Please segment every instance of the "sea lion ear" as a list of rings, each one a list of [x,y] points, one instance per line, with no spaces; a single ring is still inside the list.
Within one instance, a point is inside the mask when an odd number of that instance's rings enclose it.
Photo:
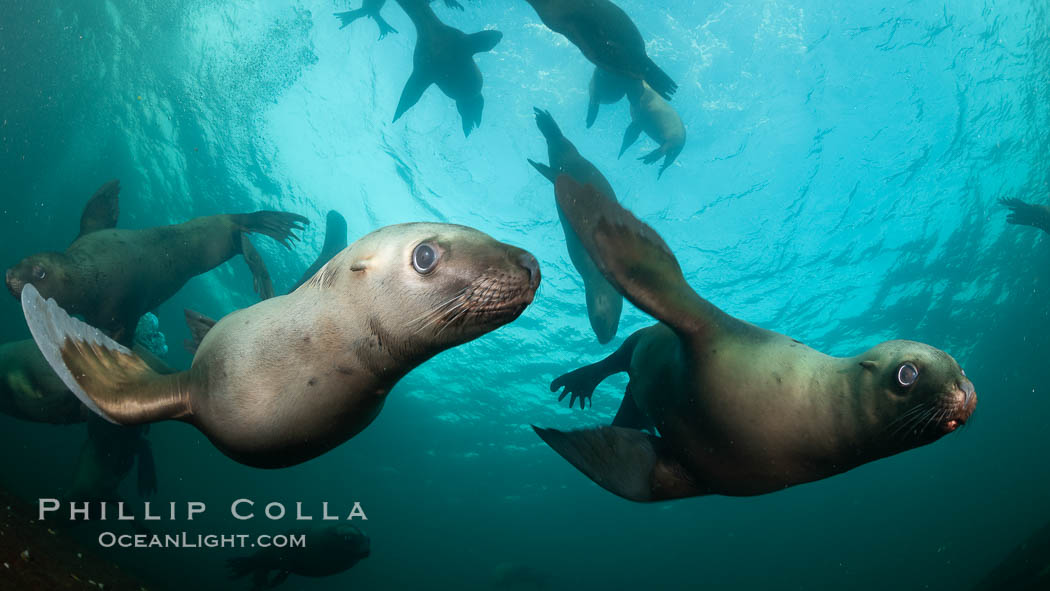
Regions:
[[[368,267],[366,260],[358,260],[351,263],[350,270],[354,272],[367,271]]]
[[[876,362],[869,360],[864,360],[859,363],[860,366],[868,370],[873,372],[878,369],[878,365]]]

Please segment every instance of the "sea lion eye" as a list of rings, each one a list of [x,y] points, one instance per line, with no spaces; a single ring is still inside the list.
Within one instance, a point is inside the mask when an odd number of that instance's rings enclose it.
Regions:
[[[433,247],[425,243],[417,246],[413,252],[412,261],[414,269],[421,274],[426,274],[432,271],[436,264],[438,258],[437,253]]]
[[[918,369],[912,363],[904,363],[899,367],[897,377],[898,381],[901,386],[908,387],[915,383],[919,375]]]
[[[32,272],[33,276],[35,280],[42,280],[46,278],[46,270],[39,266],[34,266]]]

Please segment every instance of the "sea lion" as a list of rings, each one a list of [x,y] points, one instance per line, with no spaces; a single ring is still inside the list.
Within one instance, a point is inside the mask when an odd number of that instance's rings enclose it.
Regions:
[[[1050,524],[1045,524],[1013,550],[989,573],[974,587],[972,591],[1040,591],[1050,588]]]
[[[312,277],[332,258],[347,247],[348,243],[347,234],[347,224],[345,218],[337,212],[333,210],[328,212],[326,220],[326,232],[323,247],[315,261],[311,264],[294,286],[292,292]]]
[[[147,437],[149,425],[130,427],[112,424],[93,414],[87,420],[88,436],[82,446],[69,498],[72,502],[118,502],[123,500],[118,490],[121,483],[137,464],[137,488],[141,497],[151,497],[158,489],[155,463],[150,443]]]
[[[622,77],[607,71],[596,65],[589,86],[589,102],[586,120],[586,128],[591,128],[595,121],[601,104],[613,104],[623,99],[627,92],[628,86],[632,83],[637,83],[637,81]]]
[[[371,18],[376,22],[379,29],[379,40],[383,39],[389,33],[398,33],[398,31],[393,27],[382,17],[380,13],[387,0],[364,0],[361,8],[355,10],[333,13],[333,15],[339,18],[341,22],[340,31],[358,19],[367,16]],[[444,0],[447,6],[454,9],[463,10],[464,6],[455,0]],[[435,0],[427,0],[432,3]]]
[[[273,288],[262,260],[247,238],[249,233],[257,232],[270,236],[289,248],[296,237],[293,231],[301,229],[308,219],[295,214],[266,211],[247,214],[221,215],[197,218],[182,224],[138,230],[114,229],[117,217],[119,182],[112,181],[97,192],[83,213],[80,236],[63,252],[44,252],[27,257],[6,272],[6,284],[14,297],[19,298],[23,287],[31,284],[46,297],[54,299],[70,313],[82,315],[87,322],[104,330],[119,342],[128,343],[141,316],[170,298],[191,278],[207,271],[242,253],[253,272],[256,291],[264,298],[273,296]]]
[[[563,230],[569,255],[584,283],[587,308],[591,326],[600,344],[608,343],[615,336],[622,309],[622,297],[603,276],[579,241],[556,201],[556,206]],[[588,183],[600,188],[604,194],[615,200],[615,193],[606,179],[594,165],[579,154],[576,148],[563,134],[549,112],[535,109],[536,124],[547,141],[549,166],[541,164],[529,159],[528,162],[553,183],[559,174],[567,174],[581,183]]]
[[[356,527],[346,524],[336,524],[310,529],[289,531],[286,536],[306,536],[306,547],[289,547],[285,548],[269,547],[257,551],[250,556],[233,558],[227,562],[233,579],[253,575],[253,589],[268,589],[280,585],[292,574],[315,578],[332,576],[346,571],[370,555],[370,541],[367,535]],[[270,576],[270,571],[277,571],[275,576]]]
[[[472,340],[517,318],[532,300],[540,279],[538,263],[528,252],[499,242],[476,230],[457,225],[422,223],[391,226],[369,233],[328,262],[312,279],[291,294],[270,299],[227,315],[206,333],[188,371],[164,377],[148,369],[138,356],[81,321],[72,318],[52,300],[45,301],[31,284],[23,290],[23,308],[30,328],[45,357],[70,389],[91,409],[113,422],[133,425],[174,418],[194,425],[228,456],[247,465],[269,468],[289,466],[314,458],[356,435],[377,417],[391,388],[410,370],[441,351]]]
[[[416,104],[430,85],[435,84],[450,98],[455,101],[462,120],[464,134],[468,137],[474,128],[480,126],[484,102],[482,94],[483,77],[473,58],[475,54],[492,50],[502,38],[502,33],[495,30],[485,30],[468,35],[441,22],[425,0],[397,0],[411,19],[417,31],[417,39],[413,57],[413,71],[404,88],[393,119],[395,122],[410,108]]]
[[[1010,199],[1001,199],[999,202],[1012,210],[1007,220],[1011,224],[1032,226],[1040,229],[1050,234],[1050,206],[1029,204],[1015,198]]]
[[[664,156],[664,161],[658,172],[659,179],[664,171],[673,163],[684,147],[686,132],[683,122],[675,109],[648,86],[645,82],[630,86],[627,92],[632,120],[625,133],[618,158],[638,139],[642,131],[659,144],[657,149],[640,158],[645,164],[652,164]]]
[[[21,420],[58,425],[74,424],[84,422],[91,414],[53,371],[32,339],[0,344],[0,412]],[[137,342],[132,349],[159,373],[175,373],[173,369]]]
[[[677,89],[677,84],[647,56],[645,42],[635,24],[625,12],[609,0],[527,0],[536,11],[542,22],[553,31],[561,34],[578,47],[587,59],[605,70],[623,77],[648,82],[653,89],[666,99],[670,99]]]
[[[561,174],[556,185],[558,199],[569,222],[599,268],[624,297],[661,322],[632,334],[610,357],[555,379],[550,388],[582,399],[590,397],[597,384],[613,373],[628,372],[630,379],[623,402],[611,426],[566,432],[535,428],[543,440],[596,483],[623,498],[646,502],[713,494],[744,496],[763,494],[841,473],[865,463],[933,442],[968,421],[978,401],[973,387],[953,357],[921,343],[897,340],[883,343],[853,358],[838,358],[825,355],[789,338],[732,317],[699,296],[685,280],[677,260],[657,233],[612,199]]]

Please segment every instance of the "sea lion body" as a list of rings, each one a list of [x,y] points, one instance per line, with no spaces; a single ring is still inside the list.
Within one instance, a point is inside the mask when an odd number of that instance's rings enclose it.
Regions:
[[[685,126],[674,108],[649,87],[644,81],[626,92],[631,105],[630,109],[632,120],[626,131],[620,152],[620,156],[635,142],[642,131],[659,144],[657,149],[640,158],[645,164],[652,164],[664,157],[664,161],[659,170],[658,177],[673,163],[684,147],[686,136]]]
[[[1009,199],[1001,199],[1000,202],[1011,210],[1007,220],[1009,224],[1031,226],[1042,230],[1047,233],[1050,233],[1050,205],[1044,205],[1030,204],[1015,198]]]
[[[608,0],[526,0],[533,6],[541,20],[551,30],[561,34],[578,47],[588,60],[607,71],[625,78],[646,81],[665,98],[669,99],[677,89],[676,83],[647,56],[644,41],[637,27],[623,10]]]
[[[73,395],[51,368],[32,339],[0,344],[0,412],[22,420],[52,424],[70,424],[83,422],[88,416],[79,400]]]
[[[174,418],[193,424],[229,457],[252,466],[273,468],[293,465],[318,456],[360,432],[377,416],[392,386],[409,371],[438,352],[462,344],[515,319],[531,301],[540,278],[536,260],[525,251],[498,242],[474,229],[444,224],[405,224],[380,229],[362,238],[327,263],[311,280],[287,296],[275,297],[226,316],[205,333],[189,371],[165,377],[148,370],[138,357],[62,311],[53,301],[45,302],[33,288],[23,294],[23,306],[31,329],[46,358],[66,384],[91,409],[113,422],[133,425]],[[417,255],[432,265],[422,272]]]
[[[333,576],[349,569],[370,555],[370,539],[359,528],[346,524],[337,524],[305,530],[290,531],[287,536],[304,536],[308,541],[307,547],[264,548],[249,556],[234,558],[228,561],[232,579],[252,575],[255,588],[259,589],[276,587],[285,581],[291,574],[314,578]],[[272,571],[276,571],[274,577],[269,576]]]
[[[589,322],[599,342],[604,345],[615,337],[622,308],[622,297],[600,272],[581,243],[556,201],[556,206],[564,233],[567,249],[571,260],[584,283]],[[536,169],[553,183],[559,174],[566,174],[580,182],[596,186],[605,194],[615,199],[615,192],[607,180],[595,166],[581,155],[572,143],[565,137],[549,112],[535,109],[537,125],[547,142],[549,166],[528,160]]]
[[[612,426],[569,432],[537,428],[538,434],[561,455],[603,487],[630,500],[646,502],[712,494],[742,496],[762,494],[841,473],[865,463],[936,441],[968,420],[978,401],[972,384],[952,357],[930,346],[909,341],[888,341],[852,358],[831,358],[790,338],[731,317],[695,293],[685,281],[677,261],[659,236],[615,201],[563,174],[557,181],[558,198],[569,221],[597,266],[623,295],[662,323],[633,333],[609,358],[557,378],[550,387],[585,401],[606,376],[626,370],[631,380]]]
[[[266,267],[246,236],[251,232],[265,233],[289,247],[294,234],[307,220],[301,216],[279,212],[257,212],[250,214],[220,215],[197,218],[184,223],[138,230],[114,229],[115,213],[103,227],[93,226],[84,232],[63,252],[45,252],[28,257],[7,271],[6,280],[9,290],[17,299],[25,285],[32,284],[46,297],[54,299],[70,313],[82,315],[89,323],[106,331],[120,342],[130,343],[139,318],[173,296],[192,277],[207,272],[238,254],[243,254],[255,276],[256,290],[264,297],[272,296],[273,290]],[[83,221],[94,209],[94,197],[85,210]],[[111,209],[116,210],[116,197],[113,191]]]
[[[413,71],[404,88],[395,113],[394,122],[398,120],[408,109],[415,105],[431,84],[437,85],[444,94],[455,101],[462,120],[464,135],[468,136],[474,128],[480,126],[484,102],[482,94],[483,76],[473,57],[476,53],[491,51],[502,38],[502,34],[494,30],[486,30],[469,35],[440,21],[425,0],[397,0],[411,19],[417,31],[417,38],[413,56]]]

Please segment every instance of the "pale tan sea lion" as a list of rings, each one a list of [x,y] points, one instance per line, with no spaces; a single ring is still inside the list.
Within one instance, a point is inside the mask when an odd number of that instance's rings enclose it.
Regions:
[[[649,87],[645,82],[631,86],[627,92],[632,120],[626,131],[618,157],[622,155],[638,138],[642,131],[659,144],[658,148],[639,159],[648,164],[654,163],[662,157],[664,161],[658,172],[659,179],[666,169],[672,164],[683,149],[686,138],[686,132],[683,122],[675,109]]]

